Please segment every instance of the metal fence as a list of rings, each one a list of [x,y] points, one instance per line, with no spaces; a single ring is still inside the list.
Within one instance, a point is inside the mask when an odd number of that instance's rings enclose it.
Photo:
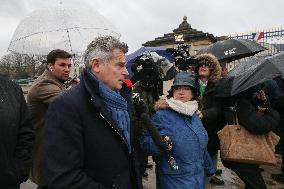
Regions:
[[[282,51],[284,51],[284,29],[281,27],[277,28],[275,28],[271,29],[261,30],[253,32],[240,33],[228,36],[230,37],[228,38],[235,39],[245,39],[254,40],[258,42],[262,45],[265,46],[268,50],[262,53],[271,54],[273,54]]]

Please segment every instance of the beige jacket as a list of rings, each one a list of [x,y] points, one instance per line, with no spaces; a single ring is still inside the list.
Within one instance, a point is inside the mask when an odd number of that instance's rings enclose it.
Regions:
[[[45,115],[47,111],[49,104],[61,93],[65,90],[65,85],[58,80],[47,70],[33,83],[33,84],[27,96],[27,101],[29,109],[32,115],[32,120],[34,128],[35,134],[35,141],[33,149],[33,162],[31,170],[31,180],[41,186],[45,186],[45,182],[43,179],[41,157],[41,153],[42,133],[45,121]]]

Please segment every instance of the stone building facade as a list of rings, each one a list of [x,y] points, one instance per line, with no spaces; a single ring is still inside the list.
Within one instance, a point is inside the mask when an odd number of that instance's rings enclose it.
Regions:
[[[187,17],[185,16],[184,15],[182,23],[180,24],[178,28],[174,29],[171,33],[164,34],[164,36],[155,38],[154,40],[148,41],[143,44],[142,45],[146,47],[158,47],[173,48],[177,45],[177,41],[183,39],[184,43],[190,45],[190,53],[191,55],[195,55],[199,50],[219,40],[221,40],[225,38],[223,37],[216,37],[212,34],[203,32],[193,28],[191,26],[187,21]]]

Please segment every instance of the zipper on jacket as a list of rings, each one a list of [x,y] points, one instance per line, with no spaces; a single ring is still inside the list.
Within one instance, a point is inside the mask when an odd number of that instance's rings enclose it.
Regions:
[[[107,119],[105,119],[105,118],[100,112],[100,115],[110,126],[123,140],[127,147],[128,152],[129,151],[128,146],[128,144],[125,139],[112,125],[112,123],[111,125]]]

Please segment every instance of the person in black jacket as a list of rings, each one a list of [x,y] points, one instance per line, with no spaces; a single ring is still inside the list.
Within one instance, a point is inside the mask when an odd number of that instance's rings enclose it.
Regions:
[[[216,169],[217,169],[218,154],[219,146],[219,141],[217,133],[222,127],[222,117],[221,104],[215,96],[216,94],[216,86],[221,77],[221,67],[219,62],[214,55],[205,53],[197,56],[198,64],[195,71],[197,78],[197,92],[199,99],[199,106],[201,119],[204,126],[208,134],[209,141],[208,142],[207,149],[212,159],[214,165]],[[210,179],[211,183],[220,185],[224,184],[224,181],[220,179],[214,175]],[[217,171],[217,173],[221,174],[222,169]]]
[[[32,127],[31,119],[28,111],[23,93],[20,87],[16,84],[6,78],[0,76],[0,144],[0,188],[11,189],[18,189],[21,183],[28,179],[29,171],[31,165],[32,151],[32,147],[34,139],[34,133]]]
[[[85,52],[84,57],[86,67],[83,72],[80,79],[80,84],[63,93],[50,104],[46,119],[46,125],[43,140],[43,157],[44,175],[49,189],[109,189],[113,188],[118,189],[135,189],[139,188],[139,182],[137,178],[135,163],[133,156],[133,145],[131,141],[131,127],[127,101],[120,95],[119,91],[122,87],[123,82],[128,74],[126,67],[125,53],[127,52],[127,45],[115,38],[110,36],[104,37],[97,37],[89,44]]]
[[[284,76],[283,76],[273,79],[275,80],[277,84],[278,90],[278,94],[275,99],[274,97],[273,105],[275,105],[275,109],[279,112],[280,116],[280,122],[278,127],[275,131],[280,137],[280,141],[278,145],[279,149],[280,148],[278,152],[276,147],[276,154],[277,152],[282,155],[282,160],[281,173],[277,174],[272,174],[271,177],[276,181],[284,183]],[[277,91],[277,90],[272,91],[274,92]]]
[[[223,99],[224,115],[224,124],[235,124],[235,116],[237,116],[240,124],[241,125],[250,132],[256,134],[265,134],[273,130],[278,126],[280,118],[278,112],[270,108],[265,105],[266,97],[264,91],[259,89],[259,86],[248,89],[247,91],[246,91],[231,98]],[[228,168],[234,171],[245,184],[245,189],[267,189],[266,185],[261,174],[261,170],[258,165],[253,164],[241,163],[229,161],[222,160],[223,164]]]

